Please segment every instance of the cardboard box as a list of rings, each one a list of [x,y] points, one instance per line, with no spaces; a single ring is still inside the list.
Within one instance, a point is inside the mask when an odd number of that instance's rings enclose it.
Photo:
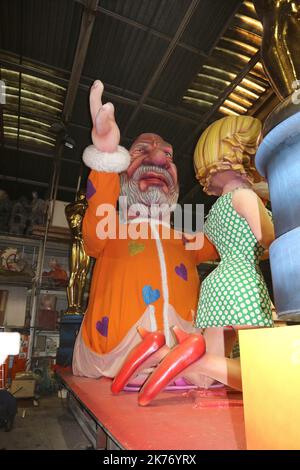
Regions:
[[[300,450],[300,434],[299,430],[300,414],[299,392],[300,388],[300,325],[275,328],[268,328],[240,330],[239,334],[243,388],[244,410],[247,447],[248,450]]]
[[[12,394],[17,398],[23,398],[34,397],[35,393],[35,387],[36,381],[33,379],[17,379],[12,381],[10,392]]]

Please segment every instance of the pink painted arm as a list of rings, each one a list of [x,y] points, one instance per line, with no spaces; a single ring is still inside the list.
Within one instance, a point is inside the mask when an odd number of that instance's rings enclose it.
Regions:
[[[115,120],[114,111],[114,107],[112,103],[102,104],[102,97],[104,86],[100,80],[96,80],[93,85],[90,92],[90,110],[93,124],[92,133],[92,141],[96,148],[102,152],[116,152],[120,139],[120,131]]]
[[[250,189],[240,189],[234,193],[232,202],[235,209],[241,216],[245,218],[249,225],[252,232],[260,244],[265,248],[269,248],[270,244],[274,241],[275,237],[273,224],[268,212],[260,198],[256,194],[255,192]]]

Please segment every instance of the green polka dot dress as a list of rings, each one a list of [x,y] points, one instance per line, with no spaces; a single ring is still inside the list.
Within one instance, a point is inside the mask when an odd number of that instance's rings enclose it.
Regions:
[[[218,266],[202,283],[195,325],[199,328],[238,325],[250,325],[264,327],[273,326],[270,297],[264,280],[259,268],[259,261],[264,249],[257,241],[246,220],[237,213],[232,204],[233,191],[220,197],[212,207],[208,215],[205,225],[204,230],[209,239],[214,243],[220,255],[221,260]]]

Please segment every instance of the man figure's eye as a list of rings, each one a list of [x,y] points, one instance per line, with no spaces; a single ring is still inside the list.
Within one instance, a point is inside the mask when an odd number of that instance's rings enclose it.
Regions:
[[[171,152],[169,151],[165,151],[165,155],[169,158],[173,158],[173,156]]]

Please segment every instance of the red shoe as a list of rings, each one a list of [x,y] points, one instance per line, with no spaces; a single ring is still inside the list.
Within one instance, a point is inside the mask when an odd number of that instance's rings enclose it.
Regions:
[[[179,343],[179,344],[174,347],[160,363],[143,386],[139,393],[138,400],[139,405],[144,406],[148,405],[157,395],[162,390],[182,371],[194,362],[201,358],[204,354],[206,350],[205,341],[202,335],[196,334],[188,334],[176,327],[176,325],[173,329]]]
[[[153,354],[165,345],[165,337],[163,333],[159,331],[154,332],[150,332],[139,326],[138,331],[142,337],[142,342],[137,345],[129,354],[125,362],[120,370],[114,379],[112,384],[111,389],[113,393],[118,393],[123,390],[139,367]]]

